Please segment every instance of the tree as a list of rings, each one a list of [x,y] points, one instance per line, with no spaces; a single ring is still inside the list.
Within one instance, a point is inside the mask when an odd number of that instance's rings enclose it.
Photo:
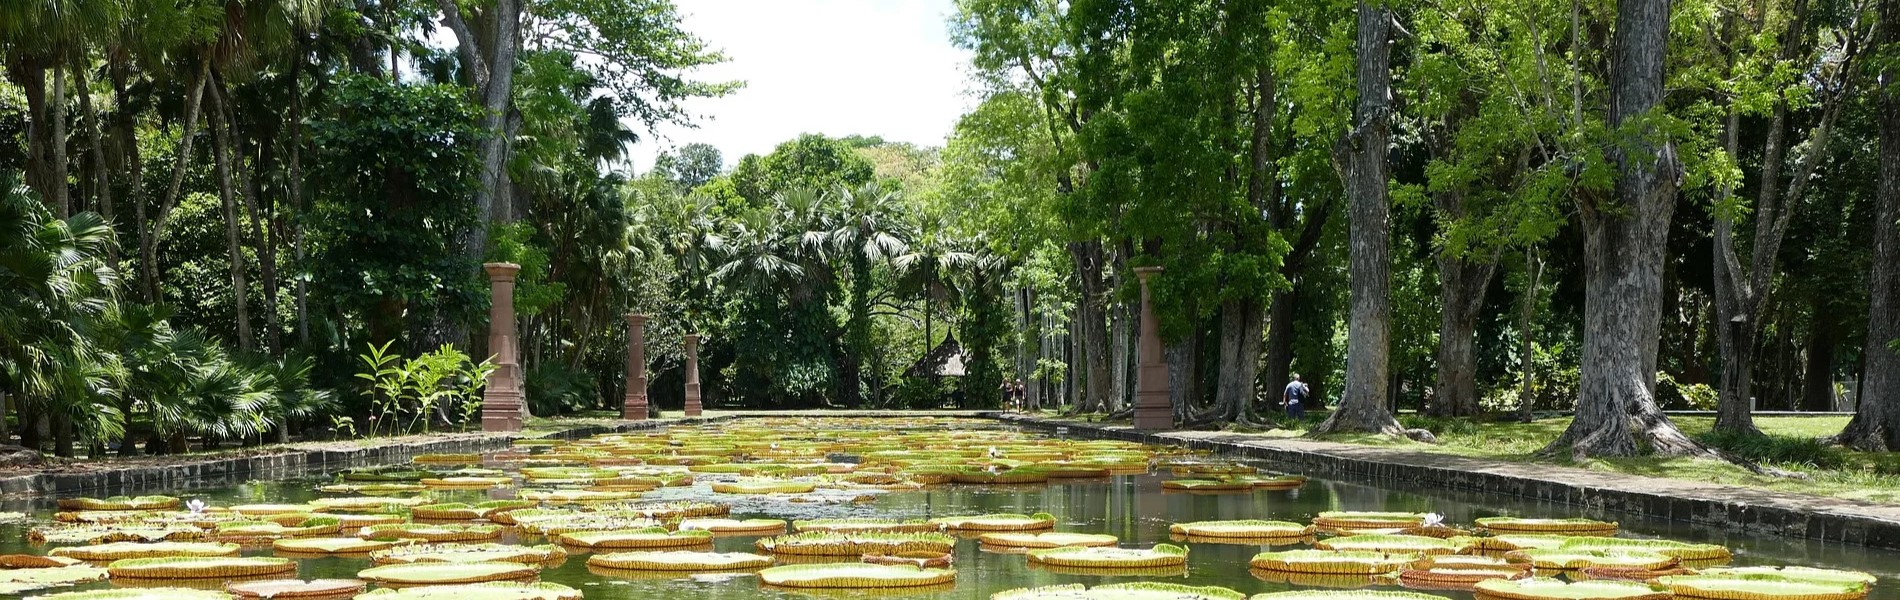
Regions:
[[[718,149],[708,144],[700,143],[690,143],[671,151],[660,154],[656,159],[653,170],[674,183],[682,193],[696,188],[707,183],[724,171],[723,159]]]
[[[1347,371],[1344,394],[1337,408],[1310,435],[1357,431],[1401,435],[1405,433],[1386,407],[1388,384],[1390,261],[1388,178],[1387,154],[1390,137],[1391,100],[1390,33],[1395,17],[1383,0],[1359,0],[1356,50],[1357,104],[1353,128],[1340,141],[1337,153],[1350,202],[1351,310],[1349,317]]]
[[[902,239],[895,195],[873,183],[857,188],[837,188],[836,193],[839,213],[836,227],[825,236],[833,252],[845,259],[851,284],[840,367],[840,400],[846,407],[857,407],[861,402],[862,369],[859,358],[876,352],[872,341],[872,312],[874,301],[874,268],[904,254],[908,244]]]
[[[1586,192],[1575,195],[1585,236],[1585,303],[1583,355],[1577,414],[1565,431],[1540,452],[1546,454],[1572,456],[1631,456],[1647,450],[1665,454],[1710,454],[1707,448],[1684,435],[1662,412],[1654,398],[1664,255],[1682,167],[1662,103],[1670,17],[1670,0],[1624,0],[1618,3],[1611,54],[1607,153],[1616,177],[1609,195]]]
[[[1771,107],[1761,152],[1761,169],[1753,207],[1742,207],[1733,197],[1734,185],[1725,185],[1714,209],[1714,272],[1717,337],[1722,365],[1715,430],[1750,435],[1761,435],[1753,421],[1755,352],[1763,326],[1764,310],[1772,296],[1781,244],[1819,167],[1828,156],[1830,136],[1858,78],[1858,61],[1864,43],[1857,16],[1849,10],[1847,24],[1827,24],[1807,0],[1798,0],[1778,20],[1788,23],[1778,37],[1778,56],[1769,61],[1734,61],[1739,65],[1767,62],[1769,72],[1759,76],[1770,89],[1766,98],[1732,98],[1723,142],[1728,155],[1737,155],[1743,114],[1762,104]],[[1814,108],[1820,113],[1807,130],[1808,151],[1800,155],[1784,188],[1781,173],[1791,145],[1787,139],[1793,109]],[[1738,255],[1736,224],[1748,212],[1755,223],[1747,267]],[[1813,72],[1798,83],[1778,81],[1787,71]],[[1832,38],[1823,44],[1816,37]]]
[[[1900,84],[1894,83],[1900,69],[1892,64],[1890,57],[1883,56],[1875,90],[1879,141],[1879,173],[1873,229],[1873,256],[1869,286],[1869,306],[1864,363],[1865,379],[1854,418],[1837,438],[1841,443],[1854,448],[1872,451],[1890,451],[1900,447]],[[1884,56],[1900,43],[1900,0],[1882,0],[1879,4],[1879,18],[1875,43]]]

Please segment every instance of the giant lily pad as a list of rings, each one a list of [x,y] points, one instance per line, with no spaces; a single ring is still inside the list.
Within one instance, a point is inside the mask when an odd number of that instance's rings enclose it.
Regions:
[[[899,565],[878,565],[859,563],[832,563],[809,565],[791,565],[768,568],[757,573],[760,580],[767,585],[795,588],[869,588],[930,586],[954,583],[956,573],[954,570],[928,569]]]
[[[1113,546],[1119,542],[1118,538],[1114,535],[1058,532],[1044,532],[1040,533],[1022,532],[999,532],[983,534],[979,539],[981,543],[987,546],[1010,548],[1039,548]]]
[[[1207,521],[1179,523],[1170,526],[1170,533],[1181,535],[1217,538],[1266,538],[1287,537],[1294,538],[1312,534],[1311,527],[1302,524],[1283,521],[1253,520],[1232,520],[1228,521]]]
[[[407,541],[394,539],[372,540],[350,537],[323,537],[319,538],[303,538],[279,539],[272,542],[273,549],[282,552],[297,554],[358,554],[381,550],[398,545]]]
[[[1699,569],[1697,574],[1716,576],[1775,576],[1793,580],[1835,583],[1863,583],[1871,585],[1878,581],[1876,577],[1865,572],[1794,566],[1759,566],[1755,567],[1720,567]]]
[[[1671,596],[1669,589],[1646,583],[1609,580],[1595,580],[1568,582],[1550,578],[1512,579],[1492,579],[1475,583],[1474,588],[1479,595],[1512,600],[1668,600]]]
[[[1346,590],[1298,590],[1294,591],[1256,594],[1248,600],[1445,600],[1443,597],[1413,592],[1391,591]]]
[[[1415,554],[1391,555],[1376,552],[1308,550],[1290,550],[1258,553],[1250,561],[1251,568],[1272,571],[1300,573],[1353,575],[1393,573],[1412,566],[1420,560],[1420,556]]]
[[[956,538],[943,533],[862,533],[806,532],[762,539],[755,543],[758,550],[778,554],[843,556],[855,556],[867,554],[897,554],[905,552],[948,552],[955,546]]]
[[[1498,533],[1527,533],[1581,535],[1612,535],[1618,531],[1618,523],[1579,518],[1538,518],[1488,517],[1476,519],[1475,523],[1483,529]]]
[[[359,536],[368,539],[410,539],[431,542],[454,542],[487,540],[499,537],[503,531],[500,527],[492,525],[424,524],[392,524],[366,527],[359,532]]]
[[[1008,590],[990,595],[990,600],[1244,600],[1246,595],[1227,588],[1208,586],[1192,586],[1162,583],[1127,583],[1102,585],[1090,589],[1080,584],[1070,584]]]
[[[116,542],[104,544],[55,548],[48,555],[60,556],[92,561],[105,561],[122,559],[179,556],[236,556],[240,550],[239,544],[203,542],[159,542],[155,543]]]
[[[353,596],[362,591],[365,586],[365,581],[350,579],[325,579],[306,581],[294,579],[250,581],[228,583],[223,587],[226,591],[242,599],[266,599],[281,600],[315,598],[336,598]]]
[[[677,526],[682,530],[702,530],[717,533],[738,533],[771,534],[784,533],[787,528],[786,521],[778,519],[747,519],[743,520],[720,518],[694,518],[682,520]]]
[[[1029,562],[1071,567],[1094,568],[1152,568],[1185,565],[1188,552],[1187,548],[1168,544],[1158,544],[1151,548],[1143,549],[1100,547],[1062,547],[1030,550],[1027,554]]]
[[[774,563],[772,557],[756,554],[683,551],[642,551],[599,554],[588,557],[587,564],[591,566],[614,569],[653,571],[717,571],[751,569],[769,567]]]
[[[379,583],[402,585],[429,585],[522,580],[534,577],[538,571],[537,567],[516,563],[490,562],[471,563],[427,563],[395,564],[372,567],[358,572],[359,578]]]
[[[810,493],[816,489],[816,484],[811,482],[781,481],[740,481],[736,482],[716,483],[712,484],[712,491],[719,493],[749,495],[772,494],[797,494]]]
[[[994,514],[958,517],[932,518],[932,522],[940,524],[949,530],[970,531],[1019,531],[1036,530],[1053,528],[1056,522],[1055,517],[1047,513],[1037,513],[1033,515],[1011,514]]]
[[[1322,540],[1314,543],[1315,548],[1323,550],[1364,551],[1387,553],[1434,555],[1443,554],[1455,554],[1466,548],[1466,544],[1432,537],[1399,535],[1355,535]]]
[[[372,552],[369,557],[372,562],[378,564],[441,563],[507,562],[537,565],[563,559],[567,556],[566,550],[554,545],[520,546],[490,543],[484,544],[425,544],[393,548]]]
[[[75,584],[106,579],[108,575],[108,569],[82,565],[45,568],[16,569],[0,570],[0,593],[12,594],[42,588]]]
[[[684,531],[670,532],[661,526],[643,529],[596,531],[583,531],[559,534],[559,541],[564,544],[588,548],[668,548],[711,544],[712,534],[706,531]]]
[[[793,522],[793,529],[799,532],[817,531],[822,532],[875,532],[898,533],[938,532],[943,530],[943,524],[921,520],[906,520],[863,518],[838,518],[834,519],[800,520]]]
[[[1508,558],[1528,562],[1541,569],[1572,570],[1594,567],[1609,567],[1651,569],[1669,568],[1678,562],[1677,558],[1657,553],[1633,550],[1617,551],[1591,550],[1575,550],[1566,547],[1555,549],[1531,549],[1515,551],[1505,554]]]
[[[1667,540],[1610,538],[1598,537],[1578,537],[1565,542],[1560,548],[1566,550],[1599,551],[1611,552],[1624,551],[1640,551],[1657,553],[1687,561],[1720,561],[1729,559],[1732,555],[1729,549],[1721,545],[1686,543]]]
[[[117,560],[106,566],[112,578],[167,579],[222,578],[251,577],[292,573],[297,570],[297,563],[289,559],[273,557],[166,557],[162,558],[142,558]]]
[[[1372,529],[1416,527],[1424,524],[1427,516],[1421,513],[1345,511],[1328,511],[1319,513],[1313,520],[1313,525],[1323,528],[1338,529]]]
[[[150,510],[172,509],[182,504],[179,498],[169,496],[154,495],[137,497],[117,496],[106,498],[91,498],[85,497],[61,499],[56,502],[60,510],[76,511],[81,510],[107,511]]]
[[[321,498],[310,501],[310,505],[315,507],[317,512],[393,513],[408,508],[430,504],[432,499],[421,497],[405,498],[395,497],[361,496],[355,497]]]
[[[31,597],[26,600],[231,600],[231,594],[217,591],[182,588],[155,588],[115,589],[107,589],[60,593]]]
[[[357,596],[357,600],[582,600],[583,596],[581,592],[570,587],[553,583],[532,583],[492,582],[486,583],[451,585],[436,585],[395,589],[381,589]]]
[[[1699,575],[1660,576],[1655,583],[1667,588],[1678,597],[1729,600],[1858,600],[1868,594],[1868,583],[1861,581],[1820,581],[1813,579],[1793,579],[1777,575],[1756,574],[1750,575]]]

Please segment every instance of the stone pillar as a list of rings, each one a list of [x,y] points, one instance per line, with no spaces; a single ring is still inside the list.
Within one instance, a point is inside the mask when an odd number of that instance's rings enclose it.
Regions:
[[[482,410],[483,431],[520,431],[526,411],[517,354],[517,330],[513,300],[515,279],[520,267],[511,263],[488,263],[483,266],[491,281],[491,319],[488,347],[497,365],[490,375],[485,389]]]
[[[686,417],[698,417],[702,414],[701,395],[701,390],[698,367],[697,353],[700,336],[696,334],[689,334],[684,337],[685,367],[685,388],[684,411]]]
[[[1136,429],[1149,431],[1170,429],[1174,426],[1168,372],[1158,331],[1158,321],[1154,313],[1149,284],[1150,277],[1161,271],[1161,267],[1139,267],[1134,270],[1141,285],[1141,306],[1137,364],[1137,390],[1134,409],[1133,424]]]
[[[643,314],[627,314],[626,318],[628,326],[628,361],[626,369],[626,391],[623,403],[622,418],[626,420],[645,420],[648,416],[648,401],[647,392],[648,386],[644,340],[644,325],[649,317]]]

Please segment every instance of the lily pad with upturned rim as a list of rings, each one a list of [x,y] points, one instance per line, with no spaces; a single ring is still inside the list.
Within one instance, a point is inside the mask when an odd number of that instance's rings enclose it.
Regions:
[[[1013,589],[992,594],[989,600],[1246,600],[1245,594],[1223,587],[1141,582],[1141,583],[1107,584],[1088,588],[1081,584],[1072,584]]]
[[[1594,580],[1567,582],[1557,579],[1541,577],[1515,580],[1497,579],[1482,581],[1473,586],[1479,598],[1500,598],[1508,600],[1667,600],[1672,597],[1669,590],[1660,586],[1645,583],[1609,580]]]
[[[395,564],[371,567],[358,572],[358,578],[385,584],[410,585],[432,585],[524,580],[534,577],[538,572],[537,567],[516,563],[490,562],[472,563],[429,563]]]
[[[1100,547],[1063,547],[1031,550],[1026,554],[1031,562],[1061,566],[1105,569],[1170,567],[1186,564],[1188,548],[1167,544],[1158,544],[1151,548],[1143,549]]]
[[[643,551],[591,555],[586,562],[590,566],[614,569],[652,571],[726,571],[762,568],[772,566],[774,561],[771,557],[757,554],[681,551]]]
[[[789,565],[768,568],[757,572],[761,582],[769,585],[793,588],[879,588],[931,586],[954,583],[957,571],[944,569],[923,569],[912,566],[896,565],[877,565],[861,563],[830,563],[809,565]]]

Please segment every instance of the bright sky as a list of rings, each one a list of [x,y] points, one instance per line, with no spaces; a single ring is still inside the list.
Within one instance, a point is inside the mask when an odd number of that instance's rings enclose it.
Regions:
[[[729,61],[696,71],[696,78],[704,80],[743,80],[747,86],[726,98],[691,100],[685,108],[699,118],[699,128],[664,127],[632,148],[636,171],[646,171],[660,151],[697,141],[718,146],[728,167],[747,153],[767,154],[777,144],[807,132],[836,136],[859,134],[924,145],[942,145],[959,117],[975,105],[967,86],[968,53],[951,45],[946,18],[954,11],[952,0],[678,0],[686,29],[725,53]]]

